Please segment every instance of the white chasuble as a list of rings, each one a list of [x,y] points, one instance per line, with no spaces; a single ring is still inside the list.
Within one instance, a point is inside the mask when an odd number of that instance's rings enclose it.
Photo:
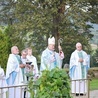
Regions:
[[[54,51],[52,51],[47,48],[47,49],[43,51],[41,58],[41,62],[40,71],[47,70],[45,69],[49,70],[53,70],[52,69],[57,67],[60,68],[62,67],[62,61],[64,57],[64,55],[62,51],[63,56],[61,58],[61,55],[58,55],[60,54]]]

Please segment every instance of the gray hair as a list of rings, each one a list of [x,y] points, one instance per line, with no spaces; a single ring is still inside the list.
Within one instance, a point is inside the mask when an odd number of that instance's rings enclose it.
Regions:
[[[13,51],[15,48],[19,48],[16,46],[12,46],[11,49],[11,53],[13,53]]]

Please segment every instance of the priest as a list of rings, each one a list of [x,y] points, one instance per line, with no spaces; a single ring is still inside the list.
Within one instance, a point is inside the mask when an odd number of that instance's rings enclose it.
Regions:
[[[17,46],[13,46],[11,49],[11,54],[9,56],[7,64],[6,73],[6,79],[8,86],[18,86],[22,84],[23,80],[23,76],[21,68],[24,68],[24,65],[22,64],[20,56],[17,54],[19,54],[19,50]],[[22,95],[22,89],[19,87],[15,87],[17,88],[9,88],[8,98],[24,98],[22,97],[23,93]]]
[[[87,93],[87,85],[86,84],[87,80],[86,82],[87,76],[88,62],[88,56],[86,52],[82,50],[82,44],[78,42],[76,45],[76,50],[71,54],[70,61],[70,72],[69,70],[70,77],[72,81],[71,89],[72,93],[75,93],[77,97],[78,96],[81,95],[82,96]]]

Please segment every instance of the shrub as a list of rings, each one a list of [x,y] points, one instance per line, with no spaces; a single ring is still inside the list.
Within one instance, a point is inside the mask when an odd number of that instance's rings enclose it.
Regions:
[[[63,69],[60,69],[56,68],[50,71],[48,70],[44,70],[42,73],[42,76],[36,81],[35,82],[31,80],[29,82],[28,87],[29,85],[29,90],[32,96],[31,98],[35,97],[34,96],[33,88],[34,90],[36,87],[37,95],[36,93],[36,98],[56,98],[54,97],[61,98],[71,98],[70,92],[70,88],[68,76],[66,73],[67,72]]]
[[[89,74],[91,78],[98,78],[98,67],[93,67],[88,70],[88,76]]]
[[[4,71],[5,70],[7,62],[8,56],[10,51],[8,50],[10,50],[10,46],[11,44],[9,40],[9,38],[5,33],[5,31],[1,30],[0,31],[0,64],[3,69],[4,67]]]

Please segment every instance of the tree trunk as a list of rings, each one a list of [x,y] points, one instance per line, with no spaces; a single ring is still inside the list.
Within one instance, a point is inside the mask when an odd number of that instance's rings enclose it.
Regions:
[[[62,0],[60,0],[60,6],[62,7],[58,8],[58,13],[53,15],[53,25],[54,23],[53,30],[53,35],[55,38],[55,43],[56,41],[55,45],[56,43],[55,48],[55,50],[58,51],[58,41],[60,37],[60,36],[59,32],[60,34],[58,26],[60,21],[62,21],[60,15],[60,14],[64,14],[65,9],[65,5]]]

